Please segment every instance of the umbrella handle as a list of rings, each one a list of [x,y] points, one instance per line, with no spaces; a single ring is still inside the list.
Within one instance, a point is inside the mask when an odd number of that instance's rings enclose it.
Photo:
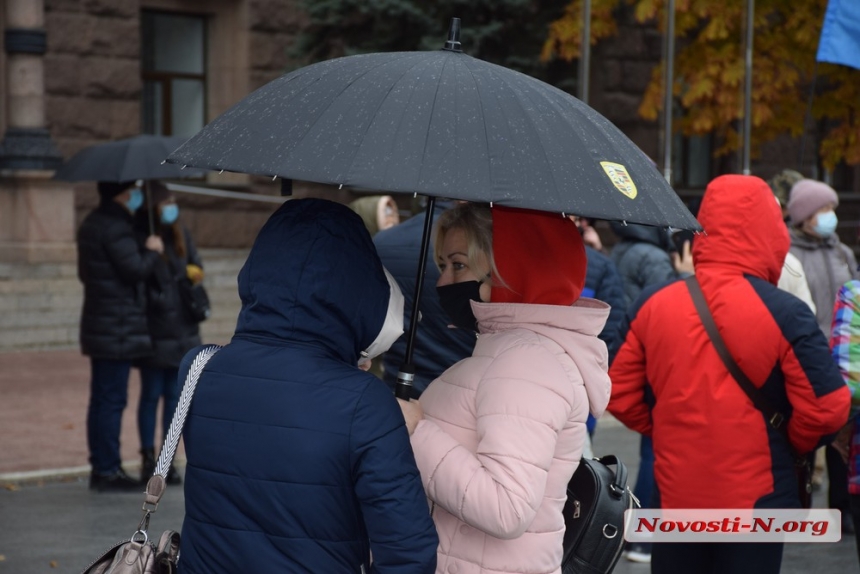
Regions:
[[[419,259],[419,264],[416,279],[409,329],[407,333],[407,343],[404,363],[398,373],[395,388],[395,396],[400,399],[409,400],[412,396],[412,392],[415,370],[412,361],[415,335],[419,316],[419,305],[426,267],[426,259],[429,249],[429,245],[436,199],[434,196],[429,196],[426,208],[426,213]]]

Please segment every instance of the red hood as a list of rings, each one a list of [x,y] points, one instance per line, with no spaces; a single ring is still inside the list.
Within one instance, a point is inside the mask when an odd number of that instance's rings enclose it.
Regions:
[[[705,231],[694,239],[693,260],[697,270],[717,268],[736,271],[764,279],[773,284],[777,284],[790,243],[790,239],[778,204],[767,183],[758,177],[738,175],[726,175],[715,178],[707,187],[697,218]]]
[[[586,256],[583,241],[575,224],[569,219],[558,214],[493,206],[493,248],[495,263],[505,285],[497,285],[492,288],[491,302],[523,303],[571,306],[579,297],[584,285],[586,269]]]

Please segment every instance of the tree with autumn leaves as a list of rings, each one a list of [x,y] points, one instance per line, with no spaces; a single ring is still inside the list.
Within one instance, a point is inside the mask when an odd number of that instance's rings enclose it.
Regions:
[[[830,170],[842,161],[850,165],[860,164],[860,70],[814,61],[828,0],[755,0],[752,108],[752,149],[754,156],[761,144],[786,134],[799,138],[803,133],[811,91],[815,87],[811,110],[822,164]],[[727,153],[743,145],[737,131],[743,116],[744,49],[743,40],[746,21],[746,0],[676,0],[676,48],[673,93],[681,112],[674,125],[686,135],[716,134],[721,145],[716,153]],[[631,5],[639,23],[655,22],[662,32],[665,25],[665,0],[592,0],[591,44],[617,34],[616,14],[622,4]],[[551,24],[542,54],[544,60],[561,59],[567,61],[577,59],[580,55],[583,0],[573,0],[566,8],[563,16]],[[644,119],[656,119],[663,106],[663,63],[654,70],[638,110]]]

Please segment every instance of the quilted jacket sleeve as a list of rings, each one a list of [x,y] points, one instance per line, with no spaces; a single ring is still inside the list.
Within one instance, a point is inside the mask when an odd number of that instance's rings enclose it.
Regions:
[[[614,356],[609,371],[612,387],[611,397],[607,410],[629,428],[645,435],[650,435],[652,428],[650,408],[646,401],[646,377],[645,350],[634,328],[622,329],[622,342]],[[638,323],[634,320],[634,326]]]
[[[105,240],[103,244],[111,263],[116,270],[118,276],[127,284],[133,284],[144,281],[151,273],[159,258],[158,254],[139,245],[135,235],[128,229],[119,224],[114,224],[107,229]]]
[[[595,291],[595,298],[605,302],[610,305],[609,317],[604,328],[598,337],[605,342],[608,348],[616,346],[621,342],[617,340],[625,316],[626,306],[622,281],[615,266],[610,260],[606,259],[606,264]]]
[[[462,445],[431,420],[422,420],[411,438],[428,495],[433,501],[466,523],[497,538],[512,539],[521,536],[533,521],[545,492],[548,473],[556,450],[558,434],[567,422],[572,409],[573,391],[569,376],[555,357],[540,344],[523,342],[499,353],[490,362],[480,381],[475,399],[478,442],[476,454]]]
[[[438,540],[401,412],[394,397],[380,380],[368,386],[356,407],[351,436],[354,457],[355,490],[360,503],[369,538],[372,557],[371,572],[378,574],[431,574],[435,571]]]
[[[810,452],[823,442],[830,441],[828,436],[838,431],[848,420],[850,404],[849,392],[834,361],[822,360],[828,353],[828,343],[809,308],[798,299],[794,299],[792,308],[785,314],[783,331],[787,344],[780,362],[784,376],[786,393],[792,406],[792,411],[788,427],[789,436],[796,449],[802,453]]]

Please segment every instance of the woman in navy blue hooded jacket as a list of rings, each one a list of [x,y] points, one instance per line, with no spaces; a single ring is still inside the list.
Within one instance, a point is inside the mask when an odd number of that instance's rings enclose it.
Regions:
[[[262,229],[238,278],[242,306],[233,340],[213,357],[200,378],[183,434],[186,450],[185,515],[179,571],[184,574],[239,573],[431,573],[435,571],[437,538],[402,416],[394,396],[382,381],[356,367],[362,354],[382,330],[391,290],[370,237],[359,216],[343,205],[316,199],[290,200],[276,211]],[[196,350],[185,357],[186,367]]]

